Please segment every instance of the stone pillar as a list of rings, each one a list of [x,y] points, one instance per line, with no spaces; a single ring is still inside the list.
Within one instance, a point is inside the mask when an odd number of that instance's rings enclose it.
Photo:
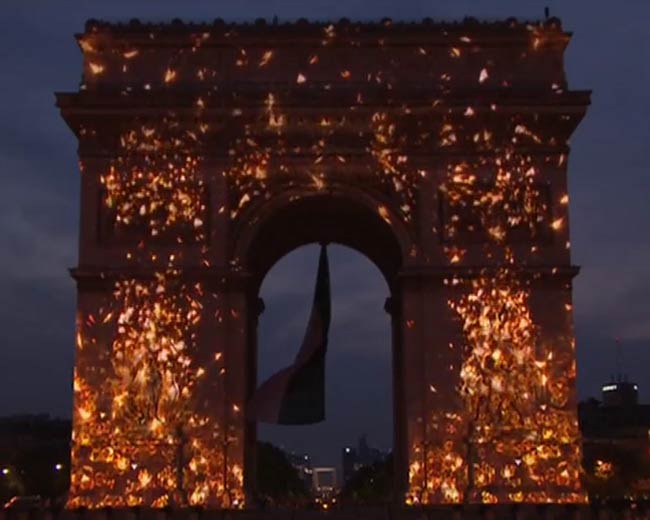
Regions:
[[[422,329],[414,325],[423,319],[422,296],[418,284],[407,278],[400,280],[401,284],[399,299],[400,321],[398,343],[401,347],[403,389],[401,404],[405,430],[404,440],[408,454],[406,458],[407,465],[404,469],[409,480],[409,498],[419,501],[418,492],[414,492],[414,487],[419,478],[419,472],[426,464],[424,456],[423,446],[426,436],[424,419],[425,411],[424,393],[425,359],[421,333]]]
[[[250,307],[251,311],[248,316],[248,345],[247,368],[247,387],[246,402],[248,402],[255,392],[257,388],[257,358],[258,354],[257,349],[258,330],[259,318],[264,311],[265,307],[263,299],[258,297],[251,297]],[[251,503],[255,498],[257,494],[257,420],[246,420],[245,439],[244,487],[247,499],[247,503]]]
[[[530,307],[539,331],[538,357],[544,364],[544,379],[540,385],[540,399],[548,413],[548,428],[555,430],[553,437],[545,436],[550,443],[548,449],[558,449],[561,454],[556,467],[549,468],[547,474],[550,494],[564,502],[579,502],[585,496],[580,487],[580,478],[582,459],[581,439],[578,422],[578,404],[576,388],[576,367],[572,301],[572,279],[577,273],[577,269],[572,267],[554,269],[546,273],[531,284],[530,297]]]
[[[249,358],[253,353],[251,347],[251,320],[257,318],[257,312],[250,304],[250,294],[248,288],[248,276],[242,273],[231,273],[229,284],[222,296],[225,302],[223,317],[226,323],[224,353],[226,370],[225,385],[224,421],[226,426],[226,435],[224,449],[226,461],[224,471],[226,483],[226,492],[229,497],[229,507],[240,507],[244,499],[244,469],[246,465],[247,441],[246,437],[249,427],[245,417],[246,411],[246,403],[250,390],[249,378],[251,366],[255,361]]]
[[[393,443],[394,503],[402,504],[408,488],[408,451],[406,417],[406,411],[402,404],[404,399],[406,382],[405,376],[403,347],[402,340],[402,316],[400,294],[394,294],[386,299],[384,308],[391,318],[393,389]]]
[[[457,382],[461,354],[457,346],[458,330],[447,304],[449,293],[448,281],[442,271],[429,268],[414,268],[401,274],[404,290],[408,295],[410,310],[404,314],[405,336],[410,343],[410,360],[405,373],[408,389],[406,403],[418,403],[408,409],[410,478],[409,499],[416,503],[436,503],[459,502],[463,491],[464,469],[462,463],[464,459],[459,422],[460,415]]]

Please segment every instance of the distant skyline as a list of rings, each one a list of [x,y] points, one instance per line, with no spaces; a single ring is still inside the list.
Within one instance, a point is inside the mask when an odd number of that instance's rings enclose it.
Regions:
[[[239,2],[114,0],[3,0],[0,10],[0,174],[2,178],[0,213],[0,395],[0,415],[44,412],[60,416],[71,415],[71,386],[74,346],[75,287],[66,270],[76,264],[79,206],[79,179],[75,139],[54,107],[54,91],[76,91],[81,77],[81,54],[72,35],[83,30],[85,19],[169,21],[174,18],[198,21],[272,19],[276,14],[282,22],[303,17],[315,20],[392,18],[398,20],[479,18],[502,19],[513,16],[526,20],[542,19],[545,5],[574,34],[564,61],[571,89],[593,89],[592,106],[572,139],[569,169],[572,258],[583,269],[575,280],[574,295],[579,397],[598,396],[600,387],[615,371],[615,337],[621,338],[624,372],[640,385],[641,401],[650,402],[650,382],[646,382],[650,361],[650,203],[650,40],[647,36],[650,6],[646,0],[628,0],[617,5],[606,1],[518,1],[432,0],[316,1],[243,0]],[[340,448],[366,431],[370,441],[385,450],[392,430],[390,328],[383,306],[388,289],[375,267],[357,252],[334,246],[331,254],[333,294],[332,342],[328,364],[328,420],[323,425],[292,429],[266,428],[261,431],[273,442],[313,454],[315,461],[338,462]],[[268,275],[261,290],[267,306],[260,325],[260,378],[283,365],[294,354],[303,332],[316,269],[317,247],[307,246],[283,258]]]

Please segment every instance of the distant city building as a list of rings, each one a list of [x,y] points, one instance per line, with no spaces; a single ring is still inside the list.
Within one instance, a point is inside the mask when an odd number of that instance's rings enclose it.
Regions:
[[[616,382],[611,382],[602,386],[602,401],[604,406],[613,406],[626,407],[638,405],[638,385],[624,380],[620,380]]]
[[[313,467],[313,488],[315,497],[322,499],[330,499],[335,495],[338,489],[337,485],[336,470],[334,467]]]
[[[602,386],[601,402],[592,398],[579,404],[579,418],[583,439],[596,442],[614,441],[618,444],[642,439],[646,444],[650,439],[648,433],[650,426],[650,405],[638,404],[638,385],[624,380],[609,382]]]
[[[42,448],[49,447],[63,448],[67,458],[71,437],[71,421],[67,419],[50,418],[46,413],[36,415],[17,415],[5,417],[0,417],[0,458],[14,456],[16,452],[26,449]]]
[[[369,446],[367,442],[367,437],[364,433],[359,439],[356,448],[349,446],[343,448],[342,453],[343,483],[347,483],[354,473],[363,467],[371,465],[384,460],[388,454],[377,449]]]
[[[305,483],[307,489],[311,489],[313,485],[313,471],[311,463],[311,457],[307,454],[297,454],[292,452],[287,454],[290,463],[297,471],[300,477]]]
[[[15,495],[39,495],[55,504],[63,500],[69,484],[71,421],[67,419],[54,419],[46,415],[18,415],[0,418],[0,502],[4,503]]]
[[[601,400],[589,399],[579,404],[579,420],[583,443],[583,458],[588,490],[592,495],[612,497],[632,496],[650,498],[650,405],[638,404],[638,385],[621,377],[602,386]]]
[[[342,471],[343,483],[347,483],[351,477],[359,468],[356,461],[356,449],[349,447],[345,447],[342,451]]]

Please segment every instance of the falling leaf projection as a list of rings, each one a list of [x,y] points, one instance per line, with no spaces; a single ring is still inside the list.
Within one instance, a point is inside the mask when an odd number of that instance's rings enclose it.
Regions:
[[[167,428],[184,424],[188,409],[188,401],[192,395],[194,384],[205,368],[192,369],[193,360],[189,348],[194,341],[192,332],[200,320],[201,306],[199,301],[186,294],[186,289],[178,291],[171,288],[167,278],[159,274],[155,284],[143,284],[133,280],[118,282],[115,291],[115,298],[124,306],[117,316],[117,330],[111,355],[114,379],[112,416],[115,420],[137,428],[145,427],[156,436]],[[200,285],[193,290],[200,292]]]
[[[462,361],[459,366],[457,391],[460,401],[455,409],[431,414],[428,427],[435,432],[443,431],[451,439],[440,446],[428,442],[415,448],[420,455],[410,468],[411,493],[407,497],[407,503],[452,502],[583,502],[587,499],[580,486],[581,459],[580,438],[575,410],[570,400],[575,374],[572,338],[562,338],[559,344],[544,344],[530,305],[531,281],[525,272],[525,263],[517,259],[507,240],[512,230],[524,226],[533,239],[542,227],[556,231],[562,228],[547,220],[548,208],[538,189],[537,176],[539,170],[534,158],[508,146],[470,164],[465,160],[448,164],[446,181],[440,189],[449,198],[452,211],[448,218],[446,234],[451,239],[457,238],[461,213],[470,208],[478,215],[478,226],[485,231],[484,255],[497,261],[495,269],[482,269],[470,278],[455,277],[444,281],[452,290],[447,306],[459,319],[463,343],[449,346],[459,350]],[[452,245],[445,250],[450,264],[462,263],[465,250]],[[529,138],[536,141],[537,135],[527,132]]]
[[[482,158],[474,163],[462,162],[448,165],[449,181],[441,186],[441,190],[446,198],[451,214],[445,224],[445,233],[448,238],[452,239],[459,234],[459,223],[462,222],[461,214],[469,210],[477,215],[478,219],[477,225],[469,231],[484,231],[492,244],[503,244],[511,230],[524,228],[532,239],[536,238],[545,221],[549,208],[537,181],[538,168],[532,157],[517,153],[514,148],[496,149],[494,158]]]
[[[460,369],[458,391],[463,403],[463,413],[455,417],[455,427],[460,431],[463,442],[459,452],[464,462],[445,484],[451,490],[473,502],[522,501],[526,502],[567,501],[584,501],[579,484],[580,455],[578,427],[574,410],[568,407],[570,386],[567,381],[576,374],[558,372],[553,365],[564,365],[565,360],[557,360],[554,346],[541,345],[538,332],[529,306],[529,291],[514,269],[505,266],[489,276],[485,275],[459,284],[461,297],[449,301],[449,306],[459,317],[466,343],[462,345],[463,359]]]
[[[459,361],[450,368],[456,382],[453,402],[428,408],[422,420],[423,439],[407,448],[410,465],[406,503],[511,502],[580,502],[578,432],[572,402],[574,372],[572,338],[545,339],[533,308],[533,289],[525,268],[545,239],[566,235],[567,216],[553,210],[569,203],[567,194],[547,194],[546,166],[565,167],[565,152],[547,151],[562,144],[543,132],[542,114],[500,106],[507,97],[493,93],[511,86],[512,74],[483,51],[480,35],[466,35],[462,26],[441,30],[436,45],[410,42],[400,46],[401,58],[421,70],[418,82],[404,84],[389,41],[394,25],[382,22],[380,34],[357,35],[344,24],[317,27],[315,46],[251,45],[234,28],[145,30],[147,45],[117,31],[91,30],[79,40],[86,59],[84,94],[98,95],[107,84],[124,102],[138,107],[113,130],[116,144],[99,172],[102,216],[110,218],[115,236],[138,237],[137,244],[114,241],[124,260],[123,273],[145,273],[108,278],[101,301],[84,302],[78,322],[72,481],[70,507],[198,505],[224,507],[244,507],[243,467],[229,458],[231,444],[241,448],[243,433],[229,416],[241,416],[243,403],[231,402],[221,384],[229,370],[227,355],[202,346],[201,331],[208,319],[227,327],[242,327],[237,309],[221,307],[218,288],[188,280],[185,271],[209,266],[209,243],[229,240],[207,228],[217,214],[223,229],[246,222],[246,211],[285,191],[310,194],[357,186],[374,197],[374,211],[389,226],[402,226],[415,235],[434,235],[449,269],[468,269],[477,249],[492,267],[445,279],[448,317],[457,325],[459,340],[448,345]],[[514,31],[526,72],[539,65],[545,48],[564,38],[556,29],[507,23],[499,31]],[[444,209],[438,228],[423,230],[421,197],[438,197]],[[564,82],[551,71],[546,96],[564,96]],[[446,393],[438,381],[426,381],[425,391],[436,397]],[[335,53],[344,48],[376,57],[353,60]],[[221,403],[216,410],[202,407],[204,391]],[[78,135],[88,140],[107,129],[81,128]],[[430,252],[413,247],[410,256],[424,262]],[[217,207],[210,207],[215,190],[228,191]],[[407,318],[406,329],[417,333],[420,322]],[[522,246],[509,246],[516,234],[523,236]],[[198,259],[188,252],[201,243]]]
[[[243,502],[241,468],[236,465],[227,466],[225,449],[213,449],[217,446],[225,447],[229,439],[212,414],[197,412],[195,387],[212,372],[218,374],[223,370],[220,355],[200,364],[196,344],[196,332],[202,316],[204,293],[200,284],[189,285],[182,282],[174,271],[158,274],[150,281],[126,279],[115,283],[111,301],[83,329],[89,331],[80,338],[82,350],[98,350],[102,344],[93,334],[104,337],[107,329],[113,339],[109,352],[94,352],[97,366],[77,365],[74,382],[75,408],[73,450],[75,469],[72,474],[69,507],[80,507],[151,505],[155,507],[205,504],[217,507],[235,507]],[[100,371],[104,358],[110,362]]]
[[[403,218],[408,222],[412,217],[412,209],[415,203],[415,194],[417,186],[417,179],[412,178],[413,170],[408,163],[408,156],[402,149],[404,145],[404,136],[400,136],[396,124],[387,113],[378,112],[373,114],[370,122],[373,137],[370,149],[372,157],[374,158],[383,181],[389,184],[395,194],[401,202],[400,207]]]
[[[229,150],[232,163],[226,174],[232,181],[233,185],[237,188],[239,195],[237,203],[232,206],[230,217],[235,219],[241,210],[249,203],[263,193],[266,189],[272,151],[271,147],[260,147],[254,139],[247,138],[235,143],[235,147]]]
[[[99,178],[105,189],[104,202],[107,208],[115,213],[116,229],[144,228],[150,237],[163,235],[174,228],[184,227],[192,232],[183,234],[195,241],[202,241],[205,237],[205,225],[204,218],[205,206],[203,181],[197,173],[201,165],[201,159],[194,153],[200,134],[182,128],[174,119],[166,118],[159,127],[143,125],[121,135],[119,156],[112,160],[108,171]]]

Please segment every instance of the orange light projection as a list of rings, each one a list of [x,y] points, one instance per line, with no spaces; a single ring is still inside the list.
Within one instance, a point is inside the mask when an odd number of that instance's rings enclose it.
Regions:
[[[399,328],[406,352],[423,354],[405,363],[405,380],[411,401],[405,422],[405,504],[586,501],[580,482],[580,444],[575,405],[575,355],[573,342],[566,183],[566,141],[585,111],[585,95],[567,91],[561,57],[569,37],[555,19],[544,23],[354,24],[225,25],[113,25],[90,21],[79,42],[84,55],[84,81],[79,92],[58,97],[64,116],[79,138],[84,187],[82,247],[76,276],[79,282],[70,507],[177,506],[244,508],[246,354],[250,317],[247,261],[234,253],[239,231],[255,224],[262,204],[290,193],[290,200],[342,191],[363,192],[375,217],[405,243],[402,270],[428,274],[426,289],[402,287],[403,327]],[[433,299],[445,333],[437,337],[428,330]]]

